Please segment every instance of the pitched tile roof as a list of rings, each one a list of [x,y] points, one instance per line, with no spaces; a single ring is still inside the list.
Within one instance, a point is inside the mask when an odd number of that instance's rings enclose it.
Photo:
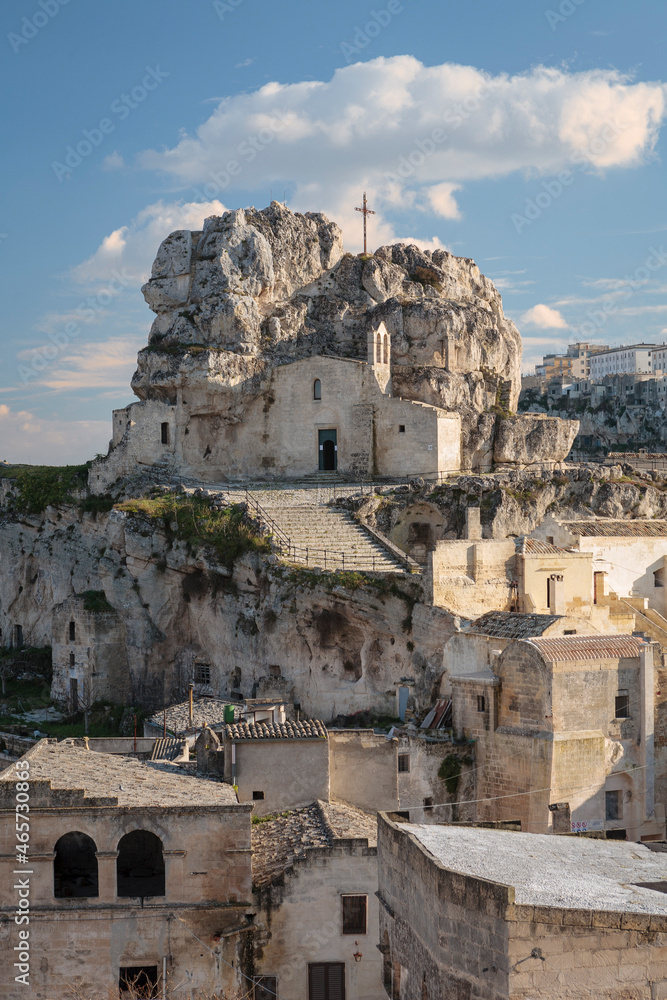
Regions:
[[[305,859],[309,850],[331,848],[337,840],[364,839],[371,848],[377,845],[377,817],[345,804],[319,801],[303,809],[287,811],[276,816],[263,818],[252,825],[252,864],[253,884],[255,888],[266,886],[279,880],[297,861]]]
[[[237,797],[231,785],[193,777],[183,773],[173,765],[139,761],[133,758],[87,750],[67,740],[61,742],[42,740],[28,755],[31,783],[47,782],[53,791],[62,790],[76,793],[85,805],[106,805],[124,807],[160,807],[197,805],[206,806],[210,805],[223,806],[237,803]],[[0,783],[13,782],[15,769],[11,767],[0,776]]]
[[[465,628],[466,632],[479,633],[500,638],[523,638],[542,635],[549,626],[560,620],[564,616],[557,616],[537,614],[526,614],[510,612],[491,611],[476,619]]]
[[[169,706],[166,710],[166,723],[168,731],[179,737],[195,729],[200,729],[206,726],[213,729],[220,729],[224,722],[224,710],[229,701],[216,698],[203,698],[193,701],[193,727],[189,723],[189,700]],[[151,725],[162,728],[164,720],[164,711],[159,711],[147,720]]]
[[[519,553],[524,554],[535,554],[546,555],[550,554],[559,555],[569,555],[576,554],[571,550],[556,546],[548,542],[532,538],[525,537],[519,540],[518,549]]]
[[[226,738],[232,740],[298,739],[327,738],[328,734],[326,728],[322,722],[317,720],[298,722],[287,721],[283,723],[259,722],[230,724],[225,726],[224,733]]]
[[[640,638],[629,635],[579,635],[550,638],[533,638],[526,640],[540,651],[546,661],[569,661],[599,659],[632,658],[638,657],[641,649],[645,644]]]
[[[574,535],[589,537],[667,537],[667,520],[631,520],[590,519],[579,521],[562,522],[562,526]]]

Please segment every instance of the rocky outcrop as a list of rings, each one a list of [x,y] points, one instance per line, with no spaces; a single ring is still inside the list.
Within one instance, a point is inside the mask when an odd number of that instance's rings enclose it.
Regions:
[[[550,462],[558,463],[564,461],[569,453],[579,429],[579,422],[575,420],[565,420],[538,414],[531,414],[504,418],[499,421],[494,445],[493,456],[496,467],[520,467],[543,463],[547,457]]]
[[[391,335],[394,393],[410,400],[427,403],[462,414],[464,451],[468,465],[491,464],[494,420],[490,413],[499,404],[515,409],[520,385],[521,338],[515,326],[504,317],[499,293],[473,261],[441,250],[430,252],[405,244],[382,247],[367,257],[343,253],[341,230],[321,214],[295,214],[275,201],[267,210],[239,210],[206,220],[202,232],[173,232],[160,246],[149,282],[142,289],[147,302],[156,313],[147,348],[141,352],[131,387],[140,399],[176,402],[180,389],[199,394],[205,411],[208,399],[225,421],[243,419],[243,407],[265,391],[267,379],[274,368],[309,356],[325,354],[366,361],[368,332],[383,323]]]

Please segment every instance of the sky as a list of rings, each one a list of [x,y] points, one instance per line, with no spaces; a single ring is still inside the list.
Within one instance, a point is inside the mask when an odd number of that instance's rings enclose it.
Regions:
[[[228,209],[285,200],[294,211],[322,211],[342,226],[347,250],[362,250],[361,216],[354,211],[366,189],[371,207],[369,250],[399,239],[473,258],[502,292],[505,313],[517,323],[524,340],[524,371],[530,371],[543,354],[578,340],[609,344],[667,341],[667,221],[663,126],[667,105],[667,4],[660,0],[472,0],[465,4],[434,0],[293,0],[284,4],[269,0],[9,0],[0,13],[3,144],[0,228],[0,460],[43,464],[79,463],[107,450],[113,410],[134,400],[128,384],[153,318],[140,293],[161,240],[175,229],[200,227],[204,219]]]

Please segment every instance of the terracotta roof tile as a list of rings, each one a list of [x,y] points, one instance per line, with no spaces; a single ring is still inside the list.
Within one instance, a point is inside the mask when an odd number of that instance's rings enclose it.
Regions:
[[[556,546],[548,542],[537,539],[525,537],[519,541],[518,551],[523,554],[543,554],[570,555],[574,554],[572,550]]]
[[[629,635],[578,635],[550,638],[533,638],[525,640],[537,648],[546,660],[555,661],[570,661],[600,659],[633,658],[638,657],[641,649],[645,644],[642,639]]]
[[[622,520],[591,519],[580,521],[562,522],[562,526],[574,535],[588,537],[667,537],[667,520]]]
[[[230,740],[302,739],[322,738],[326,739],[328,735],[326,728],[320,720],[310,720],[312,721],[276,723],[267,722],[249,723],[245,722],[226,725],[224,731],[225,737]]]
[[[500,638],[524,638],[542,635],[547,628],[562,618],[562,616],[557,616],[537,614],[526,614],[511,612],[492,611],[486,613],[472,622],[464,631],[477,633]]]

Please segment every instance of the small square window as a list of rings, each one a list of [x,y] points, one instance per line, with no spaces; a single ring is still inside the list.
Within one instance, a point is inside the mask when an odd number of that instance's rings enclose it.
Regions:
[[[277,977],[271,976],[257,976],[254,981],[254,995],[253,1000],[275,1000],[278,995],[278,984]]]
[[[576,630],[574,629],[570,629],[572,630],[564,630],[564,635],[574,635],[576,634]]]
[[[410,754],[398,754],[398,773],[405,773],[410,772]]]
[[[157,966],[133,967],[120,967],[119,972],[119,993],[122,998],[128,998],[139,996],[148,998],[157,996],[158,984],[158,975]]]
[[[347,934],[362,935],[367,933],[367,904],[368,896],[359,894],[361,895],[344,895],[341,897],[342,901],[343,923],[343,934]]]
[[[405,433],[405,425],[399,425],[399,433]]]
[[[424,811],[432,811],[433,807],[433,797],[425,797],[424,800]]]
[[[254,801],[259,801],[264,800],[265,796],[264,791],[258,791],[258,790],[252,792],[252,797]]]
[[[481,713],[485,712],[486,708],[486,701],[485,696],[481,695],[477,695],[477,711]]]
[[[630,718],[629,696],[627,692],[620,692],[615,698],[615,719],[625,719]]]
[[[195,683],[205,685],[210,685],[211,681],[211,668],[209,664],[195,664]]]

